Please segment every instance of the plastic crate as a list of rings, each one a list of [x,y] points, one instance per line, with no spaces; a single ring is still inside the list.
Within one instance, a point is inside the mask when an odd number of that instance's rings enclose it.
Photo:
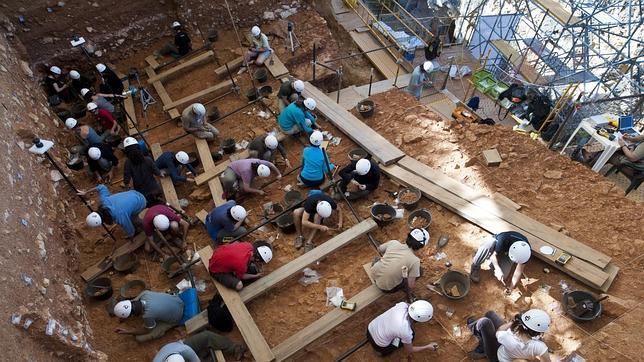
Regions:
[[[488,92],[488,90],[496,85],[496,80],[490,75],[491,76],[484,77],[478,80],[474,81],[474,84],[477,90],[484,94]]]
[[[482,69],[477,71],[472,74],[472,82],[476,83],[478,81],[481,79],[488,77],[494,78],[493,77],[491,72],[484,69]]]
[[[498,81],[495,85],[488,90],[486,94],[490,96],[491,98],[496,99],[498,98],[499,94],[508,89],[509,85],[501,81]]]

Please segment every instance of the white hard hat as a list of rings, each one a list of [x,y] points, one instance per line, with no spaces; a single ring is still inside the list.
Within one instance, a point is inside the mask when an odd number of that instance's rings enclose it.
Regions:
[[[230,210],[230,212],[232,216],[236,221],[240,221],[246,218],[247,214],[247,213],[244,207],[239,205],[234,205]]]
[[[304,82],[300,80],[295,80],[293,83],[293,87],[296,92],[301,93],[304,89]]]
[[[91,227],[97,227],[101,225],[102,223],[102,219],[100,215],[96,212],[91,212],[86,218],[86,224]]]
[[[90,147],[88,151],[88,156],[93,160],[99,160],[101,157],[101,152],[99,148],[95,147]]]
[[[80,78],[80,74],[79,72],[75,70],[71,70],[69,73],[70,77],[75,80],[81,79]]]
[[[269,177],[271,172],[269,167],[263,164],[260,164],[257,168],[257,172],[258,176],[263,177]]]
[[[509,258],[514,262],[519,264],[523,264],[527,262],[531,255],[531,250],[530,246],[527,242],[523,241],[515,241],[510,247],[508,254]]]
[[[365,159],[360,159],[356,164],[356,170],[359,175],[365,175],[370,171],[371,167],[371,163],[369,160]]]
[[[163,231],[167,230],[170,226],[170,221],[166,215],[160,214],[156,215],[153,219],[153,224],[158,230]]]
[[[100,63],[98,65],[97,63],[95,67],[99,73],[101,73],[105,71],[106,70],[106,66],[104,64]]]
[[[429,240],[430,236],[428,231],[426,229],[422,228],[414,228],[410,233],[411,237],[422,246],[425,246]]]
[[[131,315],[132,309],[132,302],[129,300],[125,300],[117,303],[114,307],[114,315],[115,315],[119,318],[123,319],[127,318]]]
[[[97,104],[93,102],[89,102],[87,105],[87,110],[91,112],[92,111],[96,110],[98,108]]]
[[[183,151],[180,151],[175,154],[175,158],[179,163],[184,164],[184,165],[188,163],[189,159],[189,157],[187,153]]]
[[[257,250],[258,253],[264,262],[264,263],[268,263],[272,260],[273,254],[271,249],[267,246],[263,245],[258,247]]]
[[[428,301],[422,300],[418,300],[409,305],[408,312],[409,316],[414,320],[418,322],[426,322],[430,320],[433,315],[433,307]]]
[[[315,146],[319,146],[322,144],[323,140],[323,134],[319,131],[315,130],[317,131],[313,131],[309,138],[311,144]]]
[[[180,22],[176,21],[175,20],[172,24],[172,28],[176,28],[181,26]]]
[[[90,93],[90,90],[86,88],[82,88],[80,92],[82,96],[85,96],[89,91]]]
[[[274,135],[270,134],[266,136],[264,142],[266,147],[272,150],[276,149],[278,146],[278,141],[276,137]]]
[[[253,26],[251,29],[251,34],[256,37],[258,37],[261,33],[261,31],[259,27],[257,26]]]
[[[138,143],[138,141],[133,137],[126,137],[123,142],[124,148],[129,147],[127,146],[137,145]]]
[[[317,105],[315,100],[311,98],[306,98],[303,103],[304,103],[305,107],[311,111],[315,110],[316,106]]]
[[[545,333],[548,329],[551,322],[549,315],[545,311],[538,309],[532,309],[523,313],[520,318],[523,324],[528,328],[533,331],[541,333]]]
[[[177,353],[174,353],[165,358],[164,362],[185,362],[185,361],[184,357]]]
[[[332,211],[332,207],[328,201],[321,201],[317,204],[316,208],[316,212],[323,218],[327,218],[331,215]]]
[[[67,118],[65,122],[66,127],[69,129],[73,129],[77,124],[78,123],[76,119],[72,118]]]
[[[60,75],[62,72],[60,68],[56,66],[51,66],[50,69],[49,69],[51,73],[58,75]]]
[[[203,104],[199,103],[194,103],[192,106],[192,111],[197,115],[200,117],[202,117],[206,114],[206,110]]]
[[[423,64],[423,68],[426,72],[430,72],[433,68],[433,63],[430,61],[425,61]]]

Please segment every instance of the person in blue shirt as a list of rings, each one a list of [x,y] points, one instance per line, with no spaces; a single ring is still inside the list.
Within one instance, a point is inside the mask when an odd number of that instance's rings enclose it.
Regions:
[[[311,98],[307,98],[303,100],[300,99],[290,104],[282,111],[278,117],[279,126],[282,132],[289,135],[293,135],[301,132],[305,132],[310,135],[314,130],[319,128],[316,124],[316,118],[312,113],[316,107],[316,102]]]
[[[190,182],[194,182],[194,178],[197,174],[196,170],[189,162],[189,157],[187,153],[183,151],[181,151],[174,153],[170,151],[165,151],[156,159],[155,163],[157,167],[161,172],[161,176],[169,175],[175,185],[183,183],[187,181]],[[187,177],[182,175],[182,167],[185,167],[191,173],[193,177]]]
[[[303,151],[302,166],[301,171],[297,178],[300,183],[310,187],[318,187],[325,181],[325,172],[333,172],[335,166],[328,160],[328,156],[325,156],[325,150],[320,147],[323,141],[323,134],[319,131],[314,131],[309,138],[311,146],[305,147]]]
[[[247,213],[244,207],[237,205],[233,199],[223,204],[214,208],[208,215],[206,218],[205,223],[208,233],[214,242],[221,243],[226,238],[234,238],[242,235],[246,233],[246,229],[243,225],[246,219]]]
[[[430,84],[429,76],[431,72],[435,70],[432,61],[427,61],[415,67],[410,78],[410,82],[407,88],[407,92],[414,96],[418,100],[420,100],[424,86]]]
[[[90,213],[86,218],[87,225],[91,227],[97,227],[104,223],[110,225],[116,223],[120,225],[126,233],[128,238],[134,238],[136,231],[135,225],[140,225],[139,213],[146,207],[146,198],[140,193],[133,190],[112,194],[105,185],[100,184],[93,189],[86,191],[79,191],[78,194],[82,196],[93,190],[98,191],[99,199],[101,204],[97,211]]]

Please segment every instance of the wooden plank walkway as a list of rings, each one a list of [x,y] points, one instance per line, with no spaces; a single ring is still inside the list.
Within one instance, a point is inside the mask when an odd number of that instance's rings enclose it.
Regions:
[[[152,69],[152,70],[156,71],[160,66],[160,65],[156,59],[153,55],[151,55],[147,57],[146,56],[145,60]]]
[[[506,60],[513,64],[514,68],[520,72],[522,76],[526,77],[526,80],[533,83],[536,82],[539,76],[533,68],[529,65],[527,61],[522,61],[523,58],[520,54],[509,42],[505,40],[500,39],[498,40],[492,40],[490,41],[497,50],[504,56]],[[521,67],[519,70],[519,65]]]
[[[280,79],[280,78],[289,74],[289,70],[288,70],[277,56],[277,54],[273,51],[272,55],[266,60],[264,64],[267,69],[275,79]]]
[[[368,59],[383,76],[388,79],[395,79],[398,66],[397,62],[386,49],[375,51],[365,54]],[[382,47],[378,40],[369,32],[361,32],[351,31],[350,35],[361,51],[365,52]],[[398,75],[402,75],[408,73],[401,65]]]
[[[534,256],[587,284],[595,288],[601,288],[610,276],[601,269],[581,259],[574,257],[563,267],[554,261],[562,254],[558,252],[553,255],[545,255],[540,252],[541,246],[551,246],[549,243],[499,218],[486,209],[476,205],[409,171],[397,165],[382,166],[382,170],[397,182],[420,189],[424,196],[441,205],[491,233],[497,233],[510,230],[516,230],[523,233],[528,237]]]
[[[169,96],[163,85],[160,81],[157,81],[152,83],[152,84],[156,91],[164,106],[172,103],[174,103]],[[171,119],[179,118],[181,116],[179,112],[176,108],[172,108],[167,110],[169,115],[170,115]],[[150,67],[146,67],[145,70],[148,78],[153,77],[156,75],[155,71]],[[166,110],[164,107],[164,111]]]
[[[212,93],[221,93],[222,91],[226,91],[232,88],[232,84],[233,84],[231,80],[226,80],[195,93],[191,95],[187,96],[175,101],[173,101],[168,104],[164,104],[163,111],[167,111],[171,109],[187,103],[195,101],[202,97],[203,97]]]
[[[226,160],[206,170],[202,173],[195,177],[195,181],[196,185],[200,185],[207,182],[213,178],[218,176],[230,165],[230,161]]]
[[[114,250],[114,252],[105,259],[98,262],[87,269],[81,273],[81,277],[86,281],[90,280],[101,274],[111,268],[113,264],[113,259],[117,257],[122,255],[131,253],[135,251],[142,246],[145,242],[146,238],[145,234],[142,232],[135,236],[133,242],[127,241],[121,246]]]
[[[170,205],[179,210],[183,210],[180,206],[177,194],[172,180],[170,176],[166,174],[166,177],[161,177],[160,180],[161,184],[166,200]],[[150,145],[154,161],[160,157],[163,152],[159,143],[155,143]]]
[[[161,81],[166,78],[176,73],[198,64],[205,61],[214,56],[214,51],[210,50],[196,56],[186,60],[180,61],[179,64],[174,67],[157,74],[153,76],[148,78],[148,83],[150,84],[156,81]]]
[[[558,21],[562,24],[567,25],[565,24],[574,25],[582,21],[582,19],[576,16],[571,16],[571,12],[567,9],[559,2],[555,0],[534,0],[535,3],[540,5],[544,10],[549,10],[550,14]]]
[[[317,101],[317,110],[324,115],[327,119],[355,142],[368,152],[379,162],[388,165],[393,163],[404,156],[403,152],[392,144],[379,134],[354,116],[349,112],[342,108],[314,86],[307,82],[303,94],[306,97],[311,97]]]
[[[209,146],[206,140],[202,139],[194,138],[196,144],[199,157],[204,168],[204,173],[209,172],[216,167],[212,158]],[[223,192],[223,188],[220,181],[218,177],[214,177],[208,181],[208,185],[212,195],[215,206],[219,206],[227,201],[222,198]]]
[[[222,298],[234,320],[237,327],[241,334],[255,361],[264,362],[274,361],[275,357],[265,339],[259,330],[248,310],[242,301],[237,291],[227,288],[212,278],[212,280],[219,294]],[[201,258],[202,262],[206,269],[208,269],[208,264],[213,252],[212,246],[208,246],[198,251]]]
[[[242,65],[243,61],[243,57],[238,57],[227,63],[226,63],[230,72],[234,72],[236,70]],[[227,70],[225,65],[223,65],[218,68],[214,70],[215,74],[219,76],[227,73]]]

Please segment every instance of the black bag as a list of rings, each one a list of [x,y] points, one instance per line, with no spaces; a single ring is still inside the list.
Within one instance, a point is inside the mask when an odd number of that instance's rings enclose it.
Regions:
[[[211,326],[221,332],[228,332],[232,331],[233,327],[233,319],[228,309],[224,303],[222,297],[219,295],[215,295],[209,303],[207,308],[208,316],[208,321]]]

